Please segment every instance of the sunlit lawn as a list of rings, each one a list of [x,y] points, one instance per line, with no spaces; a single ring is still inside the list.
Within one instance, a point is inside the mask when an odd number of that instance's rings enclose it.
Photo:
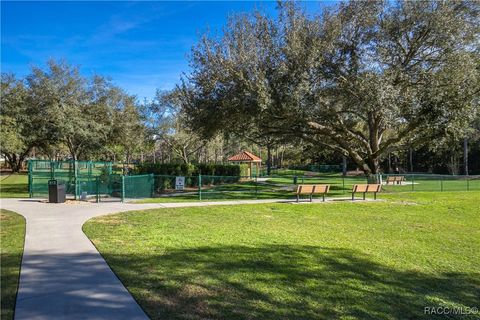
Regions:
[[[0,175],[0,198],[24,198],[29,196],[28,191],[28,175],[25,173],[19,173],[21,174],[16,174]]]
[[[255,179],[248,181],[203,186],[201,200],[209,200],[213,201],[226,200],[261,199],[294,199],[296,184],[294,184],[294,176],[276,175],[256,181]],[[382,193],[389,193],[418,191],[433,191],[437,192],[454,191],[462,191],[473,190],[480,191],[480,178],[471,177],[467,180],[445,176],[441,181],[439,176],[420,175],[416,177],[407,176],[407,181],[401,185],[391,184],[382,186]],[[362,176],[352,176],[342,177],[339,173],[328,174],[322,173],[314,176],[297,176],[297,184],[326,184],[330,185],[330,190],[327,197],[350,197],[353,185],[367,183],[366,178]],[[154,198],[148,198],[134,201],[140,203],[151,203],[199,201],[198,189],[183,193],[179,192],[174,196],[165,194]]]
[[[13,319],[13,316],[19,277],[20,267],[23,252],[25,232],[25,219],[21,216],[8,210],[0,209],[0,220],[1,226],[0,230],[1,240],[1,260],[0,264],[1,274],[1,320]]]
[[[379,202],[341,202],[321,204],[271,204],[162,209],[131,212],[96,218],[86,223],[84,229],[115,272],[151,318],[156,319],[401,319],[436,318],[423,313],[425,307],[478,307],[480,291],[480,192],[417,193],[384,194]],[[461,319],[480,319],[480,315],[464,315]]]

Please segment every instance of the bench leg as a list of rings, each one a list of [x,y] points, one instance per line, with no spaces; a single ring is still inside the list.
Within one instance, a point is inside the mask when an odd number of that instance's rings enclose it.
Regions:
[[[297,204],[299,201],[299,195],[297,193]]]
[[[310,194],[310,201],[311,203],[313,199],[313,195],[311,194]]]
[[[352,191],[352,201],[354,201],[354,193]]]
[[[365,197],[366,193],[363,193],[363,200],[365,200]]]
[[[374,200],[376,200],[376,195],[377,193],[375,191],[374,196]]]
[[[323,202],[325,202],[325,194],[323,194]]]

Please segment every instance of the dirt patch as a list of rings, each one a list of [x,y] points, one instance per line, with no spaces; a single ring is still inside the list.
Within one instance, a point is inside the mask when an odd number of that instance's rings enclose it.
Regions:
[[[393,201],[389,203],[395,204],[406,205],[418,205],[418,203],[406,201]]]
[[[95,219],[95,222],[98,223],[110,225],[117,225],[125,223],[125,220],[121,218],[114,216],[106,216],[108,217],[104,217]]]
[[[0,220],[3,221],[7,221],[12,219],[14,218],[5,214],[0,214]]]

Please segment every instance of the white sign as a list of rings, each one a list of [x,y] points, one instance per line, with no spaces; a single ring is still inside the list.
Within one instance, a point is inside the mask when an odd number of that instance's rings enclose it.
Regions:
[[[175,182],[175,189],[178,190],[184,190],[185,178],[186,177],[181,176],[177,176]]]

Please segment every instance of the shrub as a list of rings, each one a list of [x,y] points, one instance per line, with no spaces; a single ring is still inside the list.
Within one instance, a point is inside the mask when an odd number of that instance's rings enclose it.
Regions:
[[[194,166],[187,164],[163,163],[145,163],[137,166],[136,168],[137,174],[149,174],[162,175],[183,176],[189,176],[193,174],[194,170]]]
[[[162,193],[166,190],[175,188],[175,176],[186,176],[185,185],[187,187],[198,187],[198,175],[202,174],[202,186],[213,185],[224,183],[232,183],[236,182],[240,179],[241,171],[241,165],[221,164],[195,164],[197,165],[178,164],[166,163],[168,164],[154,163],[146,163],[136,166],[136,174],[155,174],[154,186],[157,193]]]
[[[224,164],[197,164],[196,167],[196,175],[200,174],[202,175],[225,176],[240,176],[240,166],[238,165]]]
[[[248,176],[248,172],[249,166],[248,164],[241,164],[239,165],[240,169],[240,175],[243,177]]]
[[[222,164],[198,164],[194,165],[190,164],[173,164],[169,163],[165,164],[157,163],[145,163],[137,166],[136,171],[137,174],[148,174],[161,175],[184,176],[210,175],[213,176],[240,176],[241,174],[240,165]]]

